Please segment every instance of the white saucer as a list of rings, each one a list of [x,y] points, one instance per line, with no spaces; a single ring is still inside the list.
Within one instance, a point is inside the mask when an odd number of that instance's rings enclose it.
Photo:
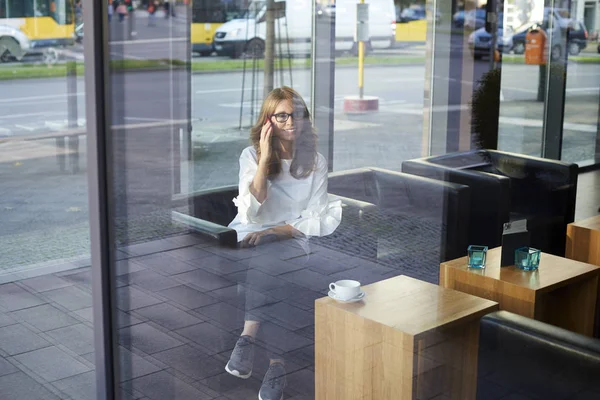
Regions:
[[[343,300],[338,298],[333,291],[330,290],[328,293],[328,296],[333,299],[339,302],[346,303],[351,303],[356,302],[361,300],[365,297],[366,293],[362,291],[355,297],[347,300]]]

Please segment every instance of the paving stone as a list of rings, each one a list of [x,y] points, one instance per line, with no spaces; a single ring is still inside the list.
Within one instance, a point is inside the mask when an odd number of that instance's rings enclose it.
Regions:
[[[268,292],[265,294],[278,300],[283,300],[290,304],[307,311],[310,311],[314,309],[315,300],[324,297],[323,293],[321,293],[289,283],[282,287]]]
[[[229,286],[231,286],[233,282],[215,274],[205,271],[201,269],[196,270],[192,271],[181,274],[173,275],[181,282],[187,284],[192,285],[206,291],[209,291]]]
[[[60,400],[60,398],[28,376],[21,371],[0,377],[0,399],[5,400]]]
[[[49,290],[57,289],[68,286],[71,286],[73,283],[59,277],[52,275],[45,275],[37,277],[26,279],[19,282],[24,284],[30,288],[37,292],[43,292]]]
[[[197,267],[215,274],[221,276],[237,272],[246,270],[248,267],[242,263],[227,259],[221,256],[218,256],[208,253],[207,252],[208,256],[192,260],[186,261],[191,264]]]
[[[304,369],[302,370],[287,374],[287,378],[288,386],[285,390],[293,391],[299,394],[308,395],[314,394],[315,387],[314,376],[314,372],[308,369]]]
[[[314,317],[313,313],[305,311],[284,302],[277,302],[279,303],[270,304],[259,308],[252,311],[252,314],[259,314],[265,320],[278,323],[291,330],[295,330],[307,327],[314,324]]]
[[[264,254],[241,261],[239,262],[245,264],[250,268],[258,269],[259,270],[270,275],[275,276],[301,269],[303,268],[303,266],[287,260],[282,260],[278,257],[268,254]]]
[[[253,269],[228,275],[227,278],[233,280],[239,284],[250,287],[252,289],[263,292],[275,289],[283,286],[287,283],[283,280],[264,273],[264,272]]]
[[[310,255],[306,260],[297,259],[289,260],[293,263],[297,263],[303,267],[324,275],[329,275],[351,269],[356,266],[356,262],[352,262],[350,258],[342,258],[339,260],[332,259],[322,256],[319,253]]]
[[[186,247],[169,251],[162,253],[163,255],[171,257],[181,261],[186,261],[198,259],[202,259],[206,257],[213,256],[213,254],[209,252],[202,250],[202,248],[194,246]]]
[[[260,389],[262,377],[254,377],[244,380],[233,376],[226,372],[214,376],[202,381],[204,383],[211,389],[224,395],[229,399],[237,399],[244,400],[249,399],[256,400],[259,389]]]
[[[252,248],[230,248],[222,246],[212,246],[210,247],[204,247],[203,250],[228,259],[235,261],[241,260],[255,256],[259,254],[262,254],[269,250],[265,248],[260,246]]]
[[[174,330],[203,322],[202,320],[171,305],[163,303],[135,310],[136,313],[170,330]]]
[[[174,280],[159,274],[151,270],[142,270],[144,271],[133,272],[133,273],[121,275],[118,279],[128,284],[133,284],[149,291],[159,291],[180,285],[180,283]]]
[[[50,300],[62,306],[70,311],[74,311],[92,306],[92,298],[91,294],[80,289],[74,286],[71,286],[44,292],[44,295]]]
[[[86,268],[85,270],[75,273],[67,275],[62,275],[63,279],[67,280],[80,286],[86,289],[91,290],[92,286],[92,273],[91,268]]]
[[[123,382],[159,371],[163,369],[142,357],[130,351],[122,346],[119,346],[119,353],[120,364],[119,375],[119,380]]]
[[[73,376],[53,382],[53,385],[62,392],[74,399],[81,400],[96,400],[96,380],[95,371],[88,372]]]
[[[35,306],[46,303],[44,300],[13,283],[8,283],[6,284],[0,285],[0,305],[8,311],[13,311]]]
[[[4,313],[0,313],[0,327],[2,327],[10,325],[17,323],[17,321],[9,315]]]
[[[209,355],[213,355],[225,351],[233,349],[238,338],[238,336],[234,335],[207,322],[188,327],[175,331],[178,334],[196,343],[206,349]]]
[[[46,332],[46,334],[53,338],[56,341],[77,354],[80,355],[88,353],[94,350],[94,339],[93,330],[85,324],[77,324]]]
[[[12,315],[18,319],[22,320],[42,331],[47,331],[79,323],[79,321],[53,306],[48,304],[44,304],[39,306],[29,308],[13,312]]]
[[[327,288],[332,281],[331,277],[306,269],[301,270],[285,274],[279,277],[291,283],[302,286],[310,290],[317,291],[323,290]],[[334,279],[334,281],[338,279]]]
[[[0,358],[0,376],[2,376],[10,374],[19,371],[17,367],[16,367],[4,358]]]
[[[27,352],[52,345],[49,342],[20,324],[16,324],[0,328],[0,348],[9,355],[13,355]]]
[[[181,285],[158,292],[158,294],[188,308],[193,309],[218,302],[218,300],[191,287],[185,285]]]
[[[182,346],[154,354],[153,357],[188,376],[195,379],[201,379],[216,375],[223,372],[224,364],[207,355],[205,352],[187,345]]]
[[[209,292],[209,294],[238,308],[251,310],[258,307],[271,303],[276,302],[277,300],[259,292],[246,287],[240,284],[235,284],[235,285]]]
[[[121,345],[128,349],[134,347],[147,354],[151,354],[162,351],[182,345],[183,343],[177,339],[145,323],[143,323],[127,327],[119,330],[119,337]]]
[[[131,388],[143,394],[153,400],[163,400],[167,399],[178,400],[209,400],[213,398],[187,383],[164,371],[158,372],[134,379],[130,383]]]
[[[136,244],[120,248],[119,250],[133,256],[140,256],[152,254],[170,250],[178,248],[183,246],[176,241],[168,239],[154,240],[143,243]]]
[[[47,381],[51,382],[69,377],[75,375],[90,371],[90,368],[55,346],[52,346],[41,349],[21,354],[13,357],[19,362]]]
[[[116,289],[116,293],[117,307],[123,311],[129,311],[163,302],[163,301],[143,292],[135,287],[127,286]]]
[[[169,256],[162,253],[159,253],[144,257],[135,258],[135,262],[146,268],[149,268],[165,275],[171,275],[183,273],[197,269],[197,267],[184,261]]]
[[[306,338],[280,326],[269,322],[261,322],[260,331],[258,338],[259,342],[263,342],[266,346],[272,346],[283,351],[284,354],[313,344],[313,342]]]
[[[239,329],[240,332],[244,325],[245,312],[244,310],[222,302],[207,306],[196,309],[195,311],[203,315],[213,323],[229,331]]]
[[[126,274],[145,270],[146,268],[142,265],[130,259],[124,259],[116,262],[115,266],[115,270],[116,276],[120,276]]]

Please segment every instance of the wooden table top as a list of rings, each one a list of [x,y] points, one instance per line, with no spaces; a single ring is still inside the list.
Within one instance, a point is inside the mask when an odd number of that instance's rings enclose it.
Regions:
[[[600,231],[600,216],[596,216],[589,218],[579,221],[574,222],[569,224],[575,226],[592,230],[596,230]]]
[[[362,287],[367,294],[362,301],[354,303],[341,303],[327,297],[316,301],[322,305],[328,305],[376,322],[411,335],[417,335],[442,326],[447,326],[465,319],[480,317],[498,308],[496,302],[453,290],[401,275],[369,285]]]
[[[563,286],[572,281],[583,277],[589,275],[600,273],[600,267],[593,265],[545,253],[541,253],[539,269],[535,271],[524,271],[513,266],[500,267],[501,251],[501,246],[487,251],[486,269],[478,269],[468,268],[467,263],[468,261],[466,256],[458,259],[441,263],[442,267],[447,267],[459,269],[483,276],[540,292],[548,291],[558,287]]]

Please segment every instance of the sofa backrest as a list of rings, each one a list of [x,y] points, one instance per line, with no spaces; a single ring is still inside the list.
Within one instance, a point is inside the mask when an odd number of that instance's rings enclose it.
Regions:
[[[519,394],[519,398],[564,399],[579,398],[600,398],[600,340],[583,336],[548,324],[505,311],[497,311],[481,318],[480,329],[478,373],[478,399],[487,399],[490,393],[495,393],[500,386],[507,399],[511,393]]]
[[[232,199],[238,196],[238,185],[233,185],[213,189],[206,191],[199,192],[191,196],[193,205],[193,216],[200,219],[221,225],[226,226],[234,219],[237,214],[237,209]]]

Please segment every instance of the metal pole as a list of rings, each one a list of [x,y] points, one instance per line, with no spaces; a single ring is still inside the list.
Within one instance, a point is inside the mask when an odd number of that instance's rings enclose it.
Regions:
[[[275,42],[274,44],[275,34],[274,0],[267,0],[266,3],[267,7],[266,14],[266,35],[264,67],[264,85],[263,96],[266,97],[274,88],[273,82],[274,76],[274,64]]]
[[[67,62],[67,82],[68,104],[68,127],[73,129],[78,127],[78,107],[77,84],[77,78],[76,61],[72,60]],[[69,156],[71,171],[76,174],[79,170],[79,137],[77,133],[68,138],[69,142],[69,149],[70,151]]]
[[[277,21],[277,27],[278,35],[276,35],[276,36],[278,43],[278,67],[280,74],[280,79],[279,86],[283,86],[284,84],[284,69],[282,64],[282,60],[283,54],[281,40],[282,35],[281,34],[281,29],[280,18],[278,18]]]
[[[359,96],[362,99],[364,96],[364,64],[365,48],[365,44],[363,40],[358,40],[358,70],[359,78],[358,76]],[[364,4],[365,2],[364,0],[360,0],[360,4]]]

